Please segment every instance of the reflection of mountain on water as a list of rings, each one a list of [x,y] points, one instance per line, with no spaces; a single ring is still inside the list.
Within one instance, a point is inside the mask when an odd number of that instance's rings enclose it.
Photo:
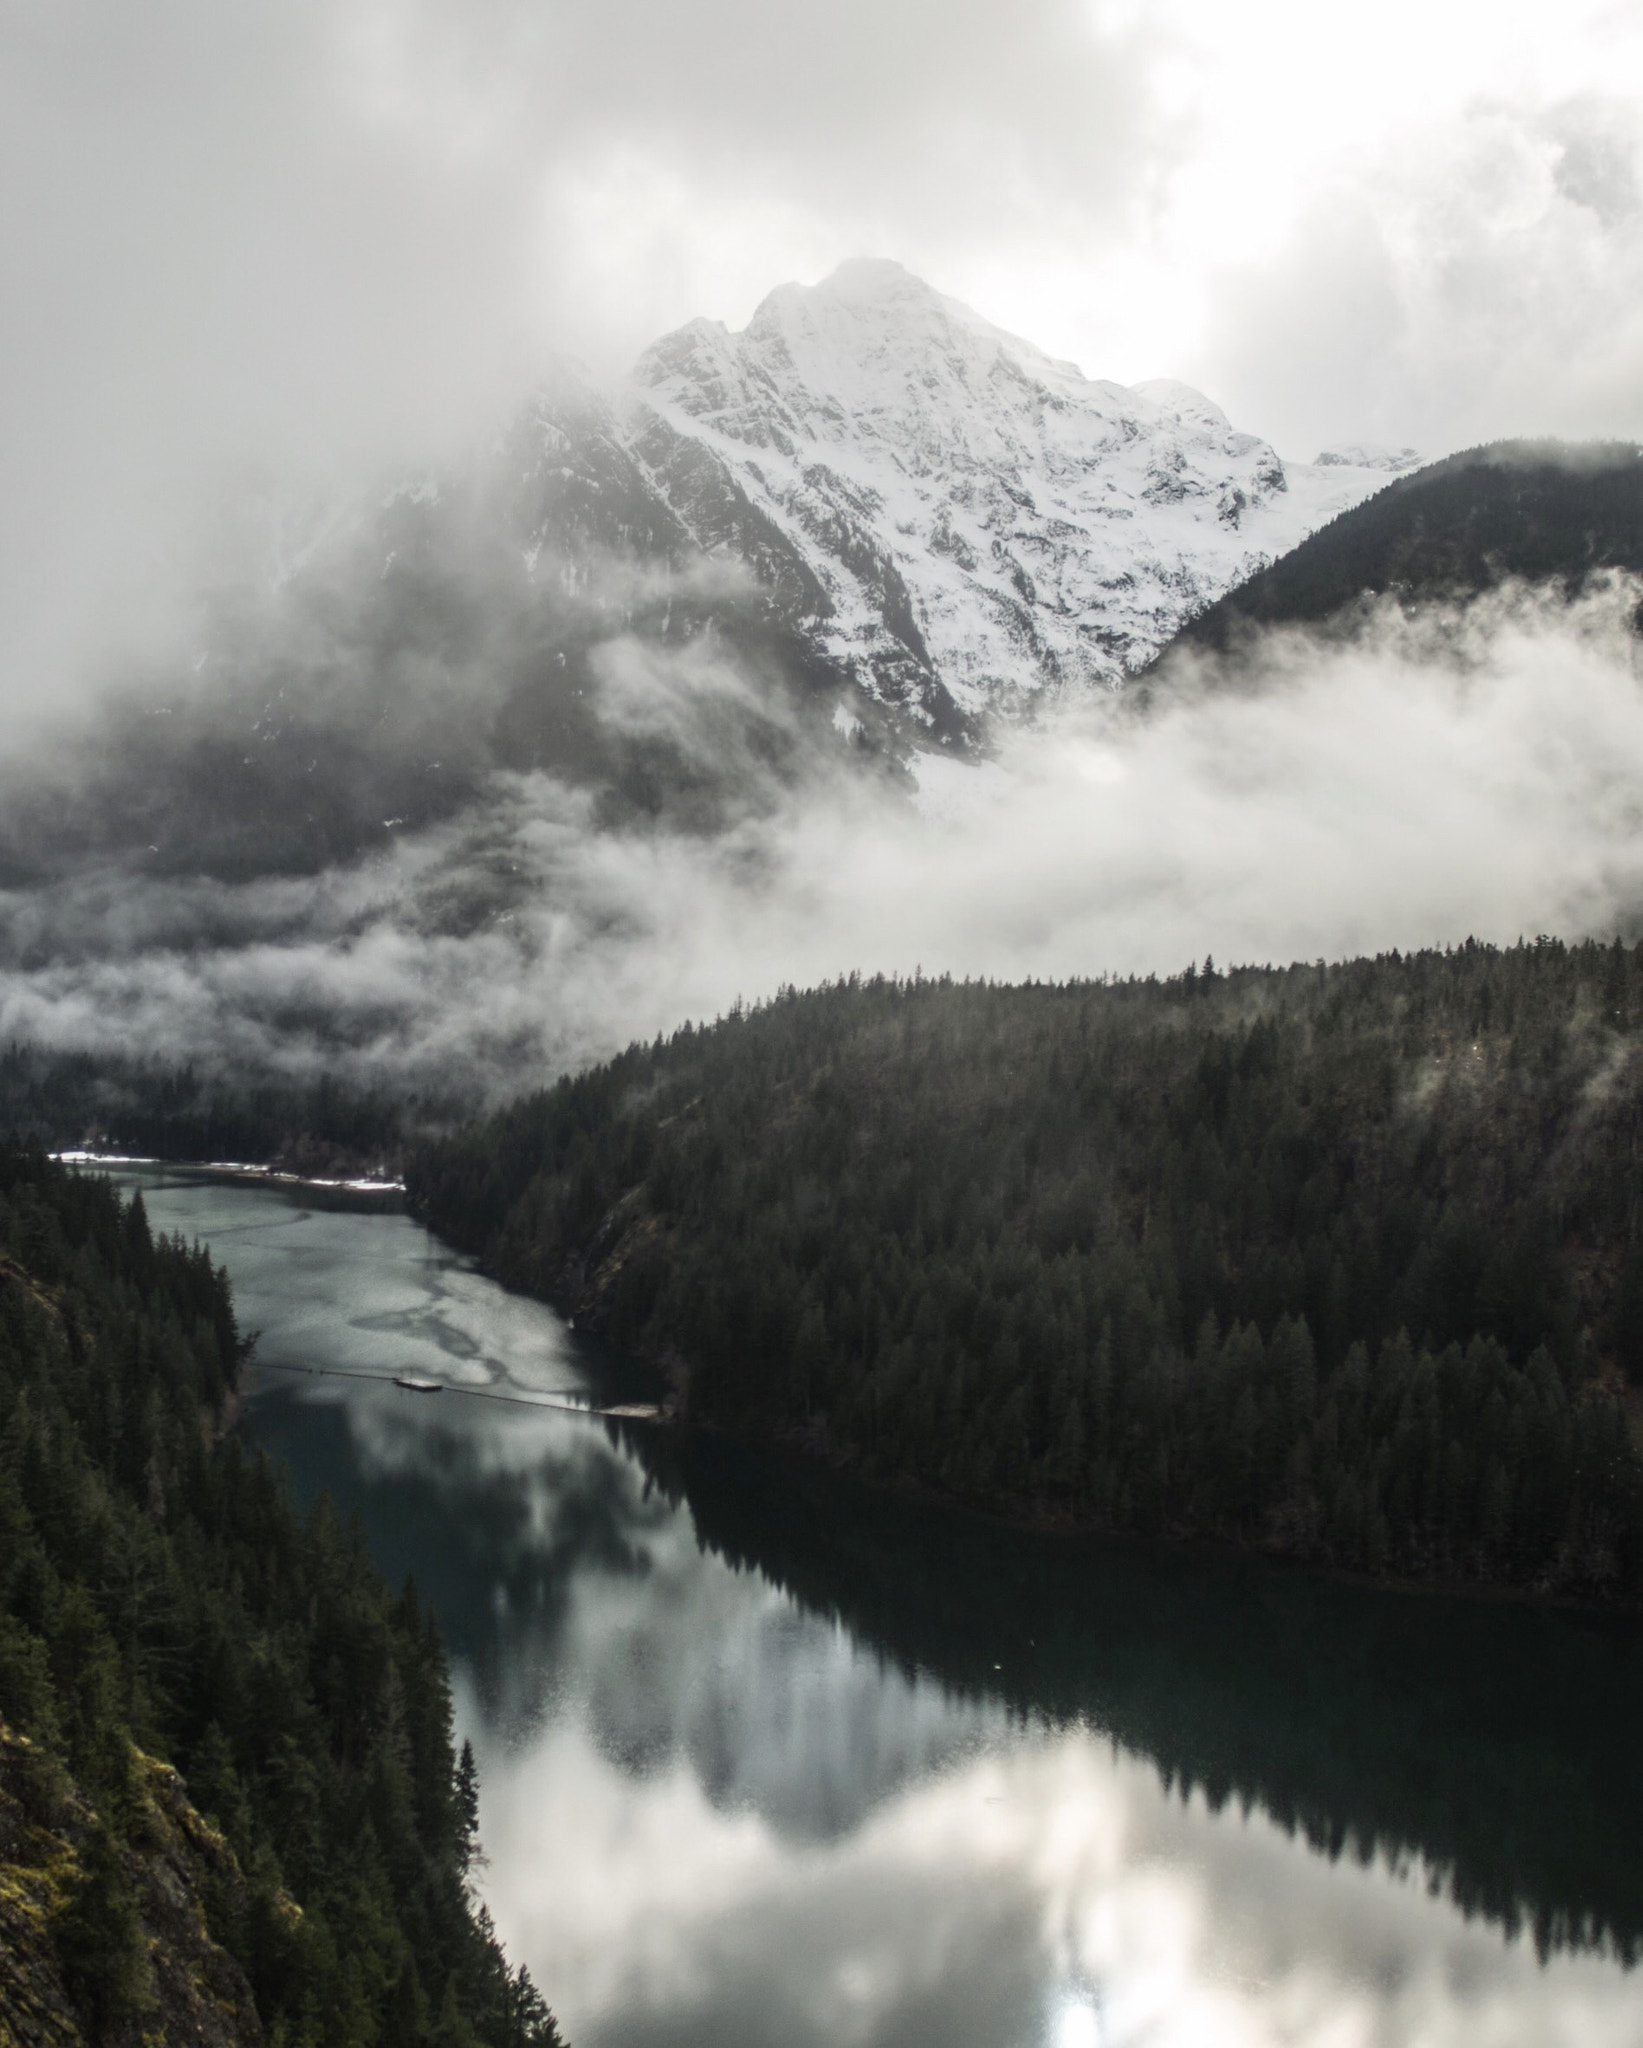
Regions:
[[[632,1430],[631,1446],[667,1494],[688,1504],[699,1537],[736,1567],[752,1566],[802,1604],[961,1695],[1058,1721],[1083,1720],[1155,1762],[1166,1783],[1259,1807],[1324,1854],[1420,1858],[1465,1912],[1531,1931],[1541,1950],[1603,1947],[1632,1964],[1643,1952],[1643,1780],[1635,1755],[1643,1714],[1643,1640],[1635,1626],[1519,1607],[1393,1594],[1287,1571],[1032,1535],[885,1497],[721,1441]]]

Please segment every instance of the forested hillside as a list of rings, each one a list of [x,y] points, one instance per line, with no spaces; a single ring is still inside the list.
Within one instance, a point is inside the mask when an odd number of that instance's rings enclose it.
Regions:
[[[1624,443],[1500,442],[1464,451],[1392,482],[1363,504],[1341,514],[1208,608],[1184,629],[1172,646],[1235,649],[1244,629],[1286,623],[1316,624],[1345,612],[1363,597],[1385,593],[1428,598],[1472,597],[1511,578],[1558,584],[1571,593],[1598,570],[1643,571],[1643,449]]]
[[[307,1082],[263,1070],[250,1072],[209,1062],[176,1065],[154,1058],[67,1051],[14,1042],[0,1052],[0,1131],[54,1150],[86,1149],[131,1157],[184,1161],[270,1164],[307,1177],[397,1176],[408,1131],[446,1126],[458,1116],[462,1098],[441,1102],[350,1086],[326,1075]]]
[[[687,1416],[799,1442],[886,1479],[1098,1526],[1214,1537],[1381,1573],[1627,1598],[1643,1593],[1643,1470],[1627,1415],[1643,1365],[1643,1247],[1638,1237],[1643,1091],[1643,949],[1539,943],[1353,962],[1059,987],[851,980],[633,1050],[409,1161],[407,1184],[416,1209],[510,1284],[546,1295],[668,1370]]]
[[[202,1250],[151,1237],[142,1206],[13,1144],[0,1157],[0,2038],[121,2045],[149,2039],[493,2048],[549,2048],[558,2032],[528,1977],[511,1971],[467,1888],[477,1810],[471,1754],[453,1757],[449,1689],[438,1635],[411,1588],[392,1596],[350,1533],[324,1507],[305,1526],[270,1466],[219,1437],[244,1355],[225,1278]]]

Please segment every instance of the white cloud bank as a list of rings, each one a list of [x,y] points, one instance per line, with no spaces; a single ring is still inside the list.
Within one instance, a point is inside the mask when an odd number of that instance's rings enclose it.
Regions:
[[[408,469],[490,430],[558,346],[615,372],[660,331],[699,313],[741,324],[767,289],[855,254],[887,254],[1098,376],[1188,375],[1288,453],[1374,438],[1441,450],[1505,433],[1643,434],[1643,240],[1636,231],[1643,144],[1643,16],[1600,0],[1551,9],[1525,0],[1391,0],[1371,10],[1216,0],[908,0],[772,9],[741,0],[584,6],[572,0],[158,0],[137,18],[114,0],[18,0],[0,16],[0,311],[0,702],[10,726],[144,649],[187,659],[191,595],[254,504],[302,485],[348,492],[379,465]]]
[[[1012,736],[986,772],[947,768],[941,804],[920,808],[852,780],[827,781],[715,835],[592,829],[588,802],[542,776],[496,777],[483,807],[376,862],[305,881],[157,883],[107,874],[0,901],[4,957],[21,964],[0,977],[0,1036],[303,1068],[319,1060],[360,1076],[438,1084],[478,1076],[503,1091],[744,1000],[850,971],[1059,978],[1176,970],[1192,959],[1261,963],[1519,936],[1633,933],[1643,921],[1643,691],[1628,621],[1640,593],[1618,580],[1568,609],[1511,589],[1459,613],[1379,614],[1354,645],[1325,646],[1297,633],[1266,643],[1259,688],[1191,677],[1145,716],[1122,696]],[[724,703],[696,690],[715,719]],[[635,715],[627,685],[615,709]]]

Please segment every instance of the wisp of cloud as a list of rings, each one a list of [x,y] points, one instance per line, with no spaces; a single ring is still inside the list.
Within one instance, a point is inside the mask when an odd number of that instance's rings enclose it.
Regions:
[[[1633,931],[1643,896],[1643,696],[1630,620],[1640,593],[1618,578],[1571,605],[1510,588],[1463,609],[1379,610],[1345,646],[1290,632],[1271,636],[1235,687],[1215,664],[1178,669],[1145,710],[1125,696],[1065,705],[979,767],[924,759],[919,797],[837,770],[707,830],[599,826],[590,797],[547,775],[495,773],[463,814],[360,862],[309,877],[162,880],[106,869],[0,898],[0,1037],[455,1090],[494,1097],[745,1000],[852,971],[1055,978],[1170,971],[1210,953],[1223,963],[1293,960],[1552,932],[1568,938]],[[699,720],[701,745],[720,747],[743,685],[713,678],[700,646],[683,650],[670,680],[665,650],[615,650],[606,664],[604,714],[616,723]]]

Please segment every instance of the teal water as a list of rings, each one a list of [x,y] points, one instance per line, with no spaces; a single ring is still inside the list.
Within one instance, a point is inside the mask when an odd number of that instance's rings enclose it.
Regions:
[[[1634,1624],[1379,1592],[1270,1568],[1034,1536],[879,1497],[786,1461],[529,1403],[641,1394],[636,1377],[542,1306],[505,1295],[404,1217],[303,1191],[139,1169],[155,1226],[206,1239],[234,1277],[242,1323],[261,1332],[245,1430],[286,1465],[303,1499],[330,1488],[395,1579],[408,1570],[437,1605],[452,1655],[460,1721],[482,1764],[483,1892],[511,1953],[531,1966],[576,2048],[1132,2048],[1498,2048],[1643,2044],[1643,1820],[1643,1632]],[[439,1396],[395,1388],[393,1373],[443,1381]]]

